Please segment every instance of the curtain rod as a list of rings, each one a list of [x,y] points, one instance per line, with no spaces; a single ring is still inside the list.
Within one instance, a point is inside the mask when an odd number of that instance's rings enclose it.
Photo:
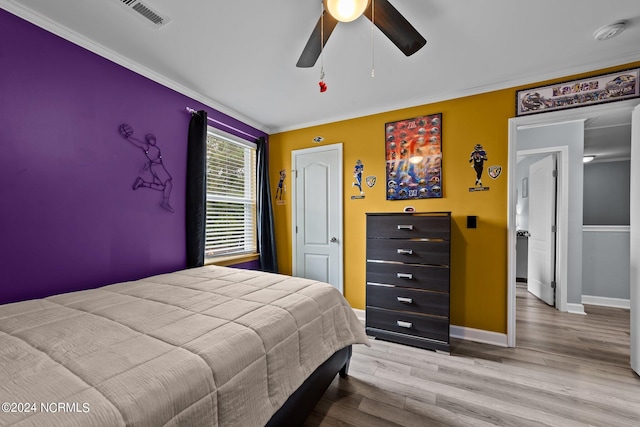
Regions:
[[[212,122],[232,130],[235,131],[252,138],[253,140],[257,140],[260,138],[258,137],[253,135],[229,125],[214,119],[208,116],[207,119]],[[194,109],[189,107],[185,107],[188,112],[191,113],[197,113],[197,110]]]

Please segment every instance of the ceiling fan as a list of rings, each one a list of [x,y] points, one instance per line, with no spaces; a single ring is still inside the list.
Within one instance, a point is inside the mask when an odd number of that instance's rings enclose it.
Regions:
[[[341,8],[340,1],[324,0],[324,9],[296,65],[297,67],[306,68],[314,66],[323,48],[339,21],[348,22],[355,19],[363,14],[371,21],[407,56],[414,54],[426,44],[426,40],[417,31],[388,0],[360,0],[361,6],[353,6],[356,12],[347,18],[340,18],[335,8]],[[372,8],[374,12],[372,20]]]

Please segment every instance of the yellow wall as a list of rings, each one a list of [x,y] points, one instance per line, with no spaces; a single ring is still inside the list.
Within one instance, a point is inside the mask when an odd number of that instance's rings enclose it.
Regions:
[[[324,137],[322,145],[343,142],[344,194],[344,296],[353,307],[363,309],[365,305],[365,212],[400,212],[406,205],[413,205],[419,211],[452,211],[451,264],[451,324],[501,333],[507,333],[507,190],[508,119],[515,116],[515,91],[521,88],[512,88],[307,128],[270,135],[270,176],[272,184],[278,182],[280,169],[285,169],[289,172],[285,181],[290,189],[291,151],[316,146],[311,140],[318,135]],[[442,180],[443,198],[408,201],[387,201],[385,191],[385,123],[431,114],[442,113]],[[281,273],[291,274],[291,197],[287,192],[285,205],[274,205],[274,211],[279,268]],[[483,144],[488,157],[482,179],[483,185],[490,187],[489,191],[469,192],[469,188],[474,186],[475,174],[468,161],[474,144]],[[354,165],[359,158],[364,163],[363,188],[365,199],[352,201],[351,196],[359,194],[357,188],[352,188]],[[502,165],[502,174],[495,180],[487,176],[487,166]],[[638,63],[561,79],[566,80],[640,65]],[[467,215],[476,215],[478,220],[477,229],[466,229]],[[372,189],[364,185],[364,176],[377,176],[377,182]]]

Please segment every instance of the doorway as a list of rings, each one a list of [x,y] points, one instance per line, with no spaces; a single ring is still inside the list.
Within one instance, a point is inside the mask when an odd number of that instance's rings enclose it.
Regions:
[[[292,275],[329,283],[343,293],[343,212],[342,143],[292,151]]]
[[[621,102],[544,114],[509,119],[509,150],[508,169],[509,179],[508,202],[508,302],[507,317],[507,345],[515,348],[516,336],[516,321],[515,312],[516,290],[516,227],[515,202],[518,185],[516,177],[518,131],[524,129],[563,124],[574,122],[583,122],[592,118],[617,112],[625,112],[630,115],[631,110],[638,104],[638,100],[630,100]],[[558,263],[566,265],[568,239],[562,236],[568,231],[561,225],[568,222],[568,218],[563,218],[564,205],[568,200],[558,199]],[[569,303],[562,307],[563,295],[558,295],[559,300],[557,306],[560,311],[572,311],[581,312],[581,304]],[[568,180],[562,178],[563,174],[559,171],[558,191],[568,195]],[[565,269],[559,268],[560,275],[558,281],[558,290],[561,291],[561,281],[566,281]],[[558,158],[560,167],[567,164],[568,159],[562,155]],[[631,283],[632,295],[634,291],[634,282],[632,279]],[[632,304],[631,316],[634,317],[634,309]]]

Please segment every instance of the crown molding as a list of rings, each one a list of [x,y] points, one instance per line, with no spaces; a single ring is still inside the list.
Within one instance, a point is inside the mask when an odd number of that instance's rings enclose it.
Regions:
[[[172,80],[97,43],[78,33],[73,31],[22,5],[9,0],[0,0],[0,8],[21,18],[45,30],[117,64],[127,69],[151,80],[220,112],[230,116],[269,135],[272,131],[268,127],[245,116],[241,113],[214,100],[202,94]]]
[[[547,80],[565,79],[569,76],[578,74],[596,72],[601,69],[620,66],[635,62],[640,61],[640,53],[635,53],[612,59],[602,60],[579,66],[557,70],[543,74],[525,76],[474,87],[433,97],[424,97],[416,98],[385,107],[385,110],[375,109],[362,109],[351,114],[336,116],[320,121],[316,121],[285,127],[272,128],[273,133],[277,133],[295,130],[337,122],[365,117],[430,104],[501,90],[520,87],[525,86],[532,86]]]

